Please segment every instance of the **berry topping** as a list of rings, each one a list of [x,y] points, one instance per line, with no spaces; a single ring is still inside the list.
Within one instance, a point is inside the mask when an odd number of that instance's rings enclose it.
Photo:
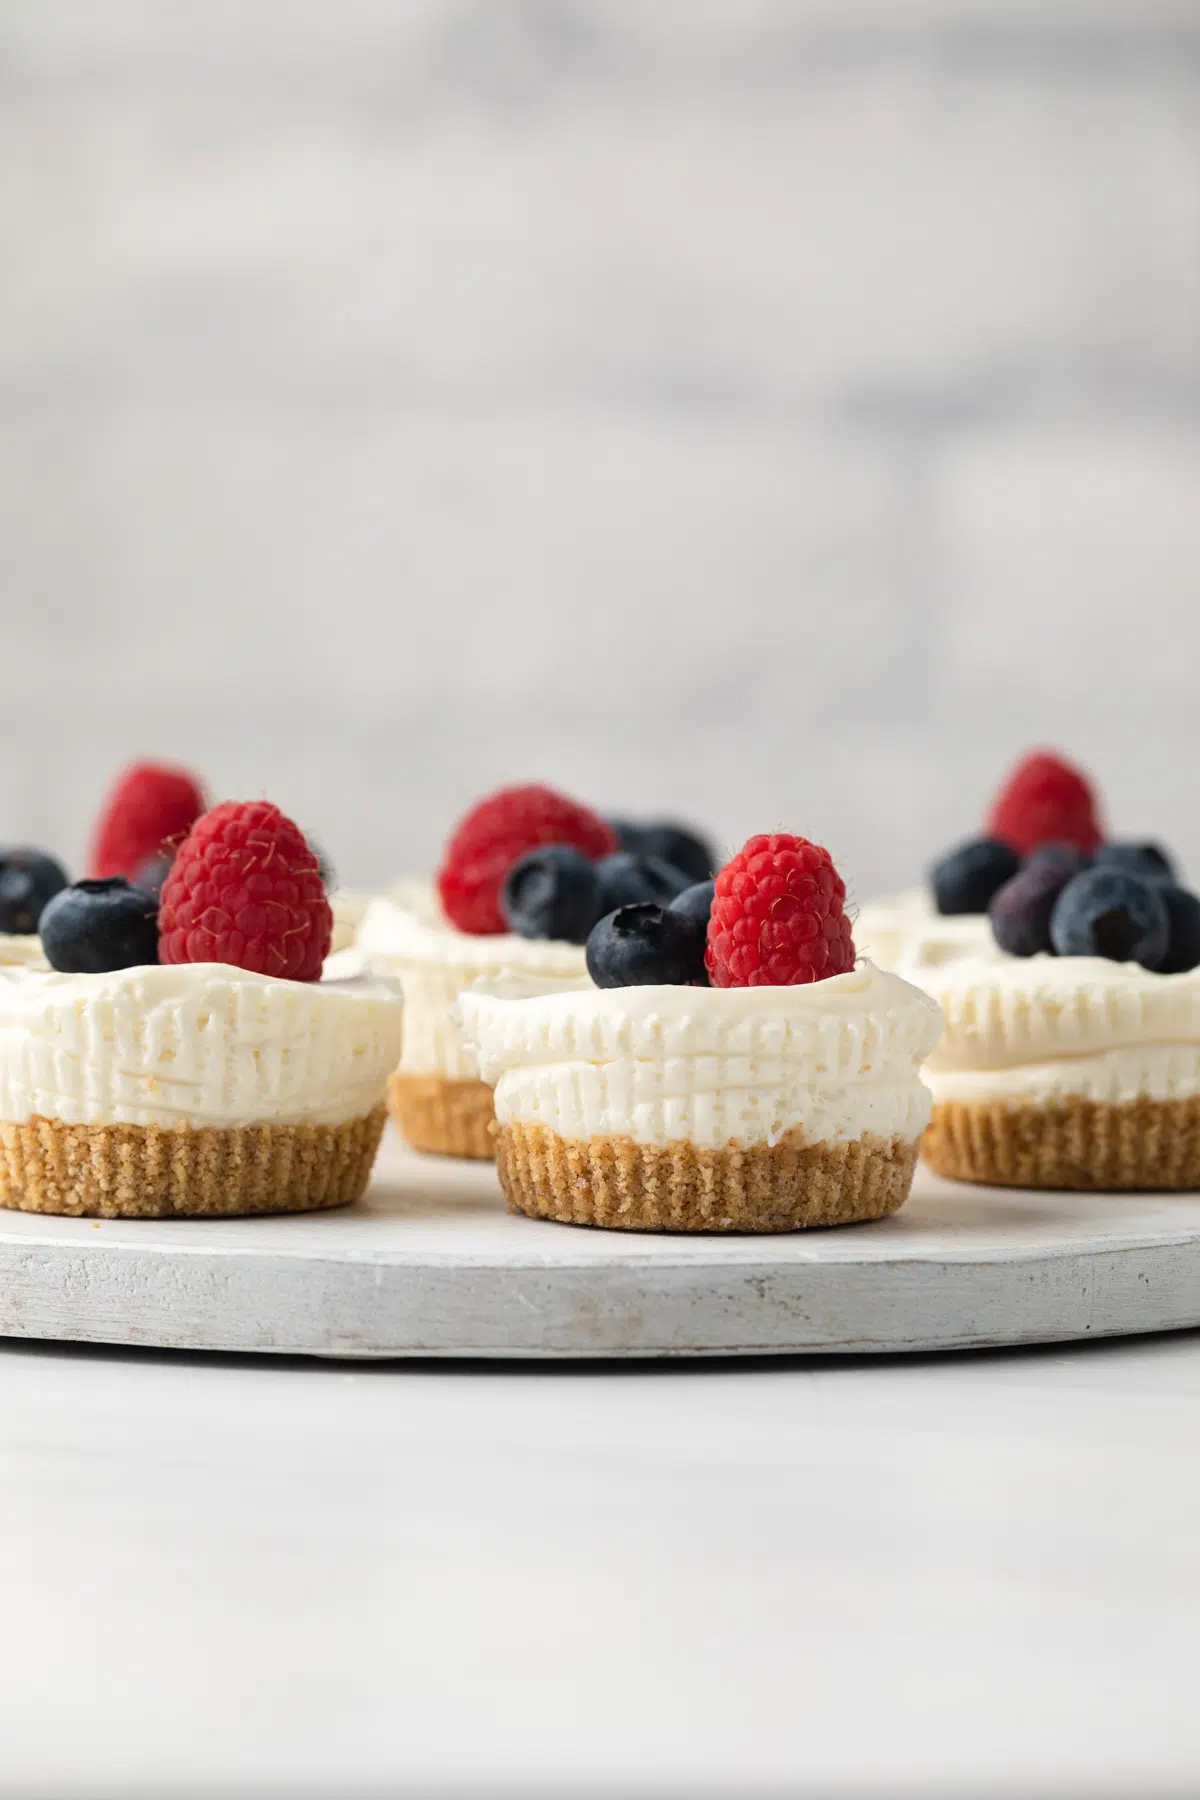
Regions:
[[[59,862],[47,855],[32,849],[23,848],[0,852],[0,932],[15,935],[29,935],[37,932],[41,912],[48,902],[67,885],[67,877]]]
[[[945,916],[986,912],[995,893],[1017,873],[1021,860],[1007,844],[991,838],[981,838],[968,841],[945,855],[933,866],[932,884],[937,911]]]
[[[607,913],[621,907],[646,902],[667,906],[688,884],[688,876],[679,869],[657,858],[627,851],[619,851],[597,863],[596,871],[600,886],[601,913]]]
[[[706,935],[711,914],[716,882],[711,879],[687,887],[670,902],[670,910],[691,919]]]
[[[161,895],[159,959],[164,963],[222,962],[271,976],[303,981],[317,981],[330,946],[333,922],[316,857],[298,827],[272,804],[257,802],[223,802],[198,820],[179,848]]]
[[[1092,956],[1120,962],[1135,961],[1148,969],[1159,969],[1169,947],[1169,917],[1160,883],[1152,883],[1118,869],[1096,867],[1072,877],[1060,894],[1051,915],[1051,943],[1060,956]]]
[[[1147,880],[1174,883],[1176,871],[1166,853],[1154,842],[1110,842],[1100,846],[1095,853],[1095,865],[1118,868]]]
[[[854,967],[855,955],[851,926],[844,912],[845,888],[826,849],[803,838],[785,834],[753,836],[717,876],[707,938],[706,967],[715,988],[804,984],[846,972]]]
[[[159,961],[158,910],[154,897],[119,877],[85,880],[60,890],[45,908],[39,926],[45,956],[54,969],[68,973],[100,973]]]
[[[502,912],[511,930],[530,939],[554,939],[580,945],[587,943],[589,933],[603,911],[597,869],[582,852],[564,845],[551,845],[528,853],[512,865],[505,879],[501,899]]]
[[[612,818],[608,822],[616,836],[620,850],[636,854],[640,845],[641,827],[624,818]]]
[[[1085,851],[1093,851],[1103,839],[1091,786],[1082,773],[1053,753],[1039,751],[1028,755],[1009,776],[992,806],[985,825],[989,836],[1006,842],[1023,856],[1047,842],[1062,841]]]
[[[658,821],[643,825],[622,827],[622,848],[631,850],[642,857],[656,859],[678,869],[693,884],[713,877],[719,864],[712,844],[696,832],[680,824],[669,821]],[[632,832],[633,842],[627,842],[625,836]]]
[[[599,920],[587,940],[586,962],[589,974],[598,987],[609,988],[643,985],[704,985],[704,933],[687,917],[652,903],[625,906]]]
[[[196,779],[183,769],[147,762],[133,765],[125,771],[110,795],[98,825],[90,859],[92,875],[99,878],[120,874],[131,877],[145,860],[165,847],[178,845],[205,808],[205,797]]]
[[[162,888],[172,868],[174,860],[174,851],[157,853],[144,859],[135,872],[132,885],[152,895],[157,903],[161,895]]]
[[[1079,871],[1064,859],[1034,857],[994,894],[988,909],[996,944],[1008,954],[1023,957],[1052,952],[1050,921],[1056,901],[1066,885]]]
[[[1200,901],[1195,894],[1174,884],[1162,884],[1158,890],[1167,910],[1169,930],[1168,950],[1158,966],[1158,973],[1167,974],[1185,973],[1200,965]]]
[[[1022,861],[1022,872],[1033,867],[1052,866],[1076,873],[1091,865],[1093,857],[1071,845],[1059,842],[1052,842],[1040,846]]]
[[[610,826],[590,810],[544,786],[532,785],[502,789],[477,804],[460,822],[449,843],[436,883],[447,919],[461,931],[475,935],[498,934],[507,929],[501,905],[501,888],[512,865],[527,852],[548,845],[566,845],[595,860],[617,849],[617,836]]]

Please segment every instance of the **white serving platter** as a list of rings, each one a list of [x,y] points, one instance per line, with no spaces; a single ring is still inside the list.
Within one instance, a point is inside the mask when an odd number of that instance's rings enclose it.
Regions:
[[[593,1231],[530,1220],[507,1213],[491,1166],[414,1155],[388,1132],[369,1194],[353,1209],[298,1217],[220,1221],[89,1221],[0,1212],[0,1336],[184,1349],[368,1357],[561,1358],[921,1351],[1042,1342],[1200,1326],[1200,1194],[1086,1196],[966,1187],[919,1170],[911,1199],[898,1216],[875,1224],[775,1237],[689,1237]]]

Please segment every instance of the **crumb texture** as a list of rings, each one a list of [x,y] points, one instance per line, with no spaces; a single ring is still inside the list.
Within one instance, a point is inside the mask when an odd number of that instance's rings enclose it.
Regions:
[[[419,1076],[395,1073],[389,1079],[388,1097],[391,1113],[402,1135],[412,1147],[427,1152],[490,1161],[494,1154],[491,1129],[494,1118],[493,1088],[478,1080],[453,1080],[438,1076]]]
[[[339,1207],[359,1199],[367,1186],[387,1113],[381,1105],[363,1117],[339,1125],[297,1124],[215,1128],[73,1125],[38,1117],[21,1124],[0,1123],[0,1205],[32,1212],[113,1218],[202,1217],[295,1213]]]
[[[938,1173],[959,1180],[1034,1188],[1108,1191],[1121,1190],[1179,1190],[1200,1187],[1200,1099],[1162,1100],[1142,1099],[1118,1105],[1079,1098],[1048,1105],[1007,1105],[989,1102],[936,1102],[922,1145],[923,1154]]]
[[[499,1179],[512,1208],[532,1216],[611,1229],[690,1232],[781,1232],[871,1220],[896,1212],[909,1194],[917,1153],[916,1143],[898,1138],[805,1144],[792,1132],[776,1145],[706,1149],[682,1141],[658,1148],[615,1135],[566,1140],[544,1126],[513,1123],[496,1127],[496,1153]]]

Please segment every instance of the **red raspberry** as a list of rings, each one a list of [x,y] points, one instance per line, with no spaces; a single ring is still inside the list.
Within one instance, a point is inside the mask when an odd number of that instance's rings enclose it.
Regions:
[[[856,956],[850,923],[844,912],[845,886],[825,848],[789,833],[753,836],[717,876],[707,938],[706,965],[712,985],[717,988],[806,984],[852,970]]]
[[[543,845],[558,844],[573,847],[595,861],[618,849],[617,833],[594,812],[540,784],[501,789],[478,803],[459,823],[450,841],[436,882],[447,918],[462,932],[477,935],[504,933],[508,928],[500,907],[500,892],[508,871],[521,856]]]
[[[159,916],[159,954],[161,963],[223,962],[271,976],[303,981],[317,981],[330,946],[333,921],[316,857],[299,828],[274,805],[258,801],[221,803],[199,819],[180,847],[162,892]]]
[[[1061,842],[1090,853],[1103,841],[1095,797],[1085,775],[1056,755],[1045,751],[1029,753],[1010,775],[993,804],[986,823],[987,834],[1006,843],[1023,856],[1046,843]]]
[[[132,880],[140,866],[167,845],[173,850],[205,808],[205,797],[196,779],[184,769],[143,761],[127,768],[112,791],[98,823],[89,862],[91,875],[96,879],[122,875]]]

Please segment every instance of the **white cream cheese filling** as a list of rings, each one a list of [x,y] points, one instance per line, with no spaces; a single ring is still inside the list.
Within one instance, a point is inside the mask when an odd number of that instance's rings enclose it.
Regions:
[[[928,1121],[930,1101],[918,1068],[942,1027],[937,1009],[923,993],[862,961],[848,974],[804,986],[724,990],[677,987],[641,987],[601,990],[583,982],[548,993],[517,979],[483,984],[462,994],[457,1008],[484,1079],[494,1083],[497,1119],[542,1124],[567,1139],[611,1135],[660,1146],[681,1140],[705,1148],[778,1142],[788,1132],[798,1132],[807,1143],[856,1141],[866,1135],[915,1141]]]
[[[71,974],[0,968],[0,1120],[17,1123],[39,1116],[73,1124],[221,1127],[266,1123],[340,1123],[365,1115],[381,1102],[401,1045],[402,1003],[398,985],[381,979],[324,980],[313,983],[282,981],[221,963],[137,967],[101,974]]]
[[[357,946],[367,965],[398,977],[405,996],[405,1022],[399,1067],[402,1073],[418,1076],[438,1075],[451,1081],[479,1079],[475,1060],[454,1019],[452,1011],[461,992],[475,983],[514,972],[546,982],[575,981],[587,975],[584,947],[555,941],[533,940],[510,934],[477,936],[458,931],[445,921],[431,883],[409,882],[370,903],[359,928]]]
[[[1176,976],[1161,976],[1134,964],[1086,958],[1040,956],[1029,959],[994,956],[913,974],[942,1006],[947,1026],[926,1064],[925,1077],[936,1099],[1045,1104],[1074,1097],[1120,1104],[1140,1098],[1177,1099],[1200,1095],[1200,970]]]

